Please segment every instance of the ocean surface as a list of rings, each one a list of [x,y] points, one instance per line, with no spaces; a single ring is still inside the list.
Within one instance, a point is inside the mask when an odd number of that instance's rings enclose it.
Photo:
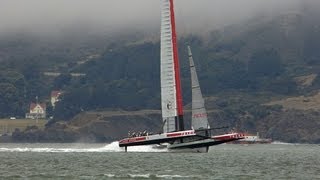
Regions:
[[[155,149],[150,146],[132,147],[128,149],[128,153],[123,152],[123,149],[118,147],[118,143],[114,142],[110,144],[0,144],[0,179],[113,179],[304,179],[309,180],[320,179],[320,145],[305,145],[280,143],[264,145],[237,145],[225,144],[211,147],[209,153],[173,153],[163,149]]]

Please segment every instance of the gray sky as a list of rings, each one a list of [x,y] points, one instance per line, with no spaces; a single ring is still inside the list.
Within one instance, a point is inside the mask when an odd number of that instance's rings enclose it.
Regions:
[[[112,32],[129,28],[133,28],[137,30],[158,30],[160,25],[160,0],[0,0],[0,33],[24,30],[32,32],[47,32],[52,33],[59,32],[72,27],[81,28],[84,26],[88,29],[99,32]],[[191,32],[206,29],[213,29],[228,24],[252,17],[256,14],[263,14],[270,15],[281,12],[285,10],[292,9],[297,5],[299,0],[175,0],[175,5],[178,31],[186,31]]]

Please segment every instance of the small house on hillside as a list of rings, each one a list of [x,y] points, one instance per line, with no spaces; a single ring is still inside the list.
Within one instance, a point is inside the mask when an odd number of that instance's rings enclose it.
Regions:
[[[51,94],[51,104],[54,109],[56,102],[60,101],[59,100],[60,95],[62,94],[62,91],[52,91]]]
[[[26,113],[26,118],[29,119],[42,119],[46,118],[46,104],[44,103],[32,103],[31,102],[30,107],[29,113]]]

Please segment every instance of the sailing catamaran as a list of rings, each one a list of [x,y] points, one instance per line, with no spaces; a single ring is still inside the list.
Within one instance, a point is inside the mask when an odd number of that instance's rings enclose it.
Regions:
[[[128,146],[146,145],[155,144],[161,144],[166,143],[168,149],[191,149],[197,152],[208,152],[209,146],[216,145],[244,138],[243,134],[235,133],[231,133],[215,136],[211,136],[211,130],[216,128],[211,128],[208,122],[206,110],[204,105],[204,101],[199,84],[197,75],[193,60],[192,53],[190,48],[188,45],[188,51],[191,75],[192,97],[192,126],[190,130],[185,130],[184,127],[183,113],[182,94],[180,79],[180,72],[177,45],[177,38],[176,33],[173,0],[161,0],[161,55],[160,59],[161,77],[161,102],[163,125],[163,132],[158,134],[150,135],[144,135],[136,137],[129,137],[119,141],[119,147],[125,147],[126,152]]]

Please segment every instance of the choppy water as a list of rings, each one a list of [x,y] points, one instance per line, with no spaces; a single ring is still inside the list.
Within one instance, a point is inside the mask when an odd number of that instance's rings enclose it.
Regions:
[[[115,142],[110,144],[0,144],[0,179],[320,179],[320,145],[314,145],[273,144],[265,145],[222,145],[211,147],[209,153],[170,153],[165,150],[156,150],[148,146],[129,148],[130,153],[124,153],[122,149]]]

